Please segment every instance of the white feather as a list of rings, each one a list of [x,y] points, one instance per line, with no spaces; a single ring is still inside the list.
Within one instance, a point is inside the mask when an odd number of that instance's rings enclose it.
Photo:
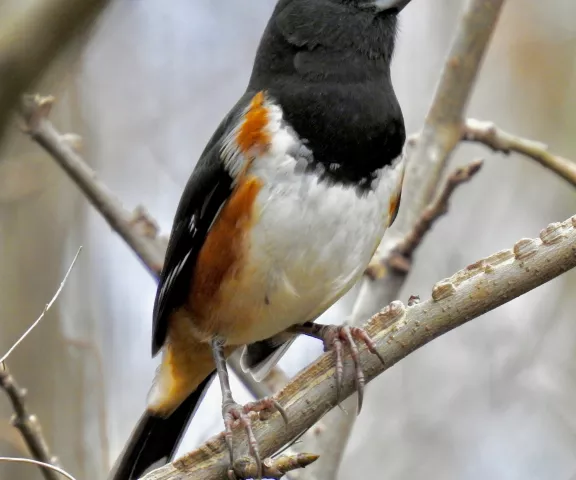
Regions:
[[[291,128],[282,122],[282,112],[279,106],[268,103],[270,122],[271,143],[267,151],[253,160],[247,172],[262,179],[263,186],[256,199],[258,218],[247,239],[249,246],[249,272],[222,285],[221,297],[226,300],[214,314],[224,322],[227,316],[233,315],[259,319],[246,322],[246,328],[223,333],[230,344],[243,344],[270,337],[294,324],[315,319],[352,287],[362,274],[383,235],[387,225],[391,198],[397,190],[402,170],[401,158],[379,172],[379,181],[374,183],[375,189],[360,194],[357,188],[319,179],[315,173],[302,173],[301,160],[296,152],[302,152],[302,143]]]

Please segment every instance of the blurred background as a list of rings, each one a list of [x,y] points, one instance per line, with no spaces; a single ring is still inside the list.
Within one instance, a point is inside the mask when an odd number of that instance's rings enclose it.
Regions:
[[[30,410],[38,414],[53,452],[76,478],[104,478],[144,407],[157,360],[150,359],[151,313],[156,283],[121,239],[107,226],[53,161],[14,127],[0,149],[0,351],[5,352],[21,332],[38,316],[57,288],[79,245],[85,247],[60,299],[41,324],[10,358],[9,366],[20,383],[28,389]],[[356,423],[339,478],[433,479],[576,480],[576,272],[572,272],[444,336],[405,359],[370,384],[363,412]],[[275,4],[274,0],[116,0],[105,13],[92,35],[78,40],[42,80],[36,90],[59,98],[51,118],[60,131],[79,133],[84,139],[83,157],[130,210],[142,203],[167,234],[181,191],[207,139],[245,88],[259,37]],[[490,48],[467,114],[472,117],[493,121],[506,130],[548,143],[553,151],[576,160],[576,3],[572,0],[509,0]],[[454,158],[454,165],[485,157],[485,167],[471,183],[458,190],[450,212],[425,240],[402,295],[403,302],[413,293],[427,299],[434,282],[492,252],[512,246],[520,237],[533,237],[550,222],[563,220],[576,212],[576,192],[563,181],[525,157],[495,155],[480,147],[460,146]],[[409,132],[420,129],[464,2],[457,0],[416,0],[401,14],[401,30],[392,71]],[[221,429],[219,386],[214,383],[180,450],[188,450]],[[0,455],[21,455],[24,448],[17,431],[9,427],[10,405],[0,397]],[[319,343],[300,339],[280,364],[289,373],[295,373],[322,352]],[[41,479],[34,466],[0,465],[0,478]],[[323,322],[340,322],[349,314],[355,291],[324,315]],[[240,403],[251,399],[237,380],[232,386]],[[35,0],[3,0],[3,8],[18,8]]]

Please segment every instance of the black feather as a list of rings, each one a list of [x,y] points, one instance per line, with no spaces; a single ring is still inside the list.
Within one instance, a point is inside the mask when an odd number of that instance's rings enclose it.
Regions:
[[[252,97],[252,93],[247,92],[225,118],[210,140],[189,179],[182,195],[175,216],[162,272],[160,277],[154,306],[153,323],[152,354],[156,355],[163,345],[166,337],[170,314],[185,303],[190,290],[190,286],[197,257],[215,217],[232,192],[232,179],[225,169],[220,156],[222,141]]]
[[[324,165],[324,176],[335,181],[369,190],[376,171],[389,164],[401,153],[405,139],[403,116],[391,83],[390,64],[394,49],[397,27],[397,17],[393,11],[378,12],[360,8],[353,2],[337,2],[333,0],[280,0],[260,42],[249,86],[250,90],[266,90],[282,107],[285,121],[306,141],[306,145],[313,153],[314,163]]]
[[[156,417],[147,412],[142,415],[138,423],[110,475],[108,480],[131,480],[138,479],[154,465],[160,463],[158,466],[165,464],[173,457],[192,417],[203,398],[215,375],[213,372],[199,386],[168,418]]]

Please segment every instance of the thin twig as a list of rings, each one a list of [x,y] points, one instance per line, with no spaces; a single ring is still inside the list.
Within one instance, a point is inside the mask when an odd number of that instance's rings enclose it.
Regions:
[[[499,151],[508,154],[511,152],[515,152],[533,159],[542,165],[563,178],[576,188],[576,163],[557,155],[550,153],[546,144],[523,138],[504,131],[500,129],[493,123],[471,119],[467,119],[463,129],[463,140],[473,142],[481,143],[489,147],[495,151]]]
[[[374,279],[381,278],[388,268],[392,268],[400,274],[407,274],[410,269],[413,255],[435,223],[448,212],[449,201],[456,189],[461,185],[471,180],[473,176],[479,172],[483,164],[483,160],[477,160],[465,166],[456,169],[447,179],[442,190],[435,200],[426,208],[413,228],[396,246],[389,256],[385,261],[384,265],[380,264],[376,265],[372,263],[368,268],[366,273]]]
[[[0,364],[4,363],[11,354],[19,345],[32,331],[40,322],[48,311],[52,306],[60,294],[72,270],[81,251],[82,247],[79,248],[60,285],[58,289],[48,304],[47,303],[42,312],[35,322],[31,325],[0,359]]]
[[[47,443],[45,439],[39,422],[36,416],[28,412],[25,401],[26,391],[19,386],[4,363],[0,363],[0,386],[6,393],[11,402],[14,413],[11,422],[15,428],[19,430],[26,444],[31,455],[40,462],[53,466],[57,466],[57,460],[51,454]],[[46,480],[58,480],[59,476],[55,474],[53,470],[46,468],[42,468],[42,472]]]
[[[371,263],[373,265],[384,265],[390,254],[419,221],[423,211],[434,199],[452,151],[461,139],[461,131],[465,111],[486,51],[505,0],[470,0],[459,23],[417,145],[408,151],[406,169],[400,211],[393,228],[387,234]],[[345,417],[330,413],[325,420],[331,427],[325,434],[312,437],[310,445],[305,439],[302,448],[319,453],[321,457],[319,461],[302,475],[307,480],[335,480],[355,417],[351,415]],[[349,323],[353,325],[359,325],[385,305],[398,298],[406,277],[390,269],[377,281],[367,276],[363,277]],[[343,402],[343,408],[354,409],[354,398]]]
[[[24,458],[14,457],[0,457],[0,462],[8,462],[28,464],[36,465],[57,473],[62,476],[70,480],[76,480],[73,476],[61,468],[47,463],[36,460]],[[57,480],[60,478],[57,474],[53,477]]]
[[[419,348],[445,333],[543,284],[576,266],[576,216],[563,222],[552,224],[541,231],[539,239],[520,239],[512,249],[500,251],[457,272],[452,276],[437,283],[432,289],[431,298],[407,308],[399,301],[393,302],[381,312],[373,316],[365,327],[375,342],[376,348],[385,361],[385,365],[365,348],[361,350],[359,359],[368,382]],[[285,426],[280,414],[274,414],[264,422],[255,422],[254,431],[263,457],[269,456],[298,435],[313,425],[328,411],[337,405],[337,395],[334,386],[334,360],[332,354],[326,353],[292,380],[276,397],[287,413],[291,421]],[[144,480],[165,480],[177,478],[181,480],[220,480],[227,473],[229,456],[224,436],[221,432],[200,447],[179,459],[144,476]],[[351,395],[355,389],[354,375],[347,370],[341,392],[343,398]],[[235,449],[241,455],[247,455],[248,445],[244,435],[236,435]]]
[[[26,408],[25,399],[26,391],[18,386],[16,381],[9,371],[5,363],[6,360],[11,354],[39,323],[58,298],[65,285],[70,274],[80,254],[82,247],[79,247],[58,289],[50,301],[44,308],[41,314],[38,318],[11,347],[8,351],[0,360],[0,386],[6,393],[11,401],[14,412],[12,422],[15,428],[19,430],[32,456],[41,463],[53,465],[57,463],[57,459],[51,454],[36,415],[30,414]],[[54,475],[54,471],[44,468],[42,470],[46,480],[56,480],[58,477]]]

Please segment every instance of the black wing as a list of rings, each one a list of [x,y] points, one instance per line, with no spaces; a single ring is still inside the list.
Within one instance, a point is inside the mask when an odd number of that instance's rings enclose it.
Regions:
[[[152,354],[156,354],[164,344],[168,327],[168,319],[171,313],[186,302],[197,257],[209,230],[219,210],[229,197],[232,191],[232,178],[225,169],[220,156],[222,141],[226,134],[239,118],[239,114],[254,95],[247,92],[231,111],[220,125],[208,143],[182,194],[175,216],[163,268],[160,277],[154,306],[153,319]]]

